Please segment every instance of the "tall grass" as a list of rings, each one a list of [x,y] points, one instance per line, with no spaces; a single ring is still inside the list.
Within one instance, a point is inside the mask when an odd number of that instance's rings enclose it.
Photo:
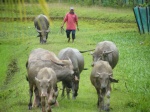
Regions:
[[[46,15],[52,18],[60,18],[64,17],[65,14],[69,11],[69,7],[74,5],[75,11],[78,14],[79,18],[96,19],[104,20],[108,22],[116,21],[119,22],[135,22],[134,17],[134,15],[131,10],[133,9],[131,8],[129,8],[125,10],[120,8],[99,7],[94,6],[86,7],[80,7],[82,6],[72,4],[68,5],[64,3],[50,3],[45,5],[41,5],[36,3],[32,3],[32,1],[29,5],[29,3],[20,3],[20,5],[18,4],[1,4],[0,11],[0,17],[4,19],[9,18],[21,18],[19,19],[28,18],[32,18],[32,19],[37,15],[41,13]],[[46,3],[41,3],[44,4]]]
[[[81,17],[85,17],[84,13],[89,19],[79,19],[79,25],[80,31],[76,31],[76,38],[75,43],[67,43],[65,32],[61,35],[60,28],[61,23],[62,25],[62,20],[55,19],[51,21],[51,32],[49,35],[48,42],[44,45],[39,43],[39,38],[36,37],[37,33],[33,25],[33,21],[4,21],[4,20],[0,22],[0,67],[1,65],[0,74],[1,74],[0,81],[0,112],[27,112],[28,110],[29,93],[28,92],[29,87],[25,77],[27,75],[25,65],[29,54],[31,50],[39,47],[50,50],[57,54],[62,49],[66,47],[71,47],[76,48],[80,50],[84,50],[91,49],[95,48],[97,43],[101,41],[108,40],[113,41],[119,49],[119,61],[116,67],[113,71],[115,79],[119,79],[119,84],[112,84],[111,103],[111,112],[146,112],[150,111],[149,105],[150,89],[149,75],[150,71],[149,69],[150,65],[149,62],[150,42],[149,35],[140,35],[137,28],[136,23],[131,21],[134,21],[132,13],[132,10],[119,10],[113,9],[110,14],[110,8],[104,8],[92,7],[92,10],[87,7],[82,7],[76,6],[76,10],[77,14]],[[80,82],[79,95],[76,100],[67,100],[67,97],[61,99],[61,83],[59,83],[59,95],[58,99],[60,106],[58,107],[53,107],[53,112],[97,112],[98,110],[96,106],[97,99],[97,95],[95,90],[91,83],[89,78],[91,70],[91,66],[92,58],[88,52],[83,54],[85,61],[85,68],[88,68],[88,70],[82,72]],[[65,4],[47,4],[52,7],[49,8],[50,12],[50,16],[58,16],[63,17],[66,13],[68,11],[69,5]],[[4,83],[6,79],[9,67],[8,65],[13,61],[11,60],[16,60],[18,68],[18,72],[14,76],[10,77],[12,79],[6,84]],[[25,4],[26,9],[32,13],[26,13],[28,17],[32,17],[38,14],[37,10],[41,10],[39,5],[35,4]],[[109,21],[96,20],[92,20],[96,18],[95,13],[98,17],[103,18],[101,14],[106,12],[108,15],[104,17],[110,20],[117,18],[121,17],[122,22]],[[39,112],[42,111],[38,108],[33,108],[32,112]],[[2,14],[1,18],[8,15],[9,16],[7,9],[5,13]],[[123,23],[126,19],[132,23]],[[125,15],[132,15],[127,19]],[[116,14],[116,18],[114,18],[114,14]],[[59,15],[54,15],[57,13]],[[96,13],[96,11],[100,13]]]

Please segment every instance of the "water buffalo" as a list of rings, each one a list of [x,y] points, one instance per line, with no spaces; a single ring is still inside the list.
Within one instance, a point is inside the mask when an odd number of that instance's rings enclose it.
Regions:
[[[103,110],[109,111],[110,101],[109,103],[110,98],[111,84],[110,86],[111,82],[116,82],[117,84],[118,80],[114,79],[113,79],[112,75],[113,77],[113,72],[111,67],[107,61],[103,61],[101,60],[96,62],[95,61],[90,77],[91,82],[95,88],[97,92],[98,98],[97,106],[98,106],[100,111]],[[107,105],[104,105],[104,99],[106,95],[107,99]]]
[[[72,62],[74,70],[74,75],[73,75],[74,77],[72,81],[72,83],[67,82],[69,81],[65,82],[67,81],[62,81],[63,87],[62,96],[64,96],[64,90],[66,86],[67,88],[67,95],[69,100],[69,95],[70,89],[68,88],[72,88],[72,92],[73,94],[72,98],[75,99],[78,94],[79,84],[80,74],[84,68],[84,59],[82,55],[78,50],[74,48],[68,48],[70,47],[63,49],[59,52],[58,56],[60,60],[61,59],[65,59],[70,58]]]
[[[55,72],[50,68],[45,67],[41,69],[40,69],[36,77],[35,78],[36,85],[39,91],[38,90],[41,100],[42,112],[46,112],[46,105],[47,107],[47,112],[52,112],[51,107],[51,105],[56,103],[56,99],[58,94],[55,90],[57,87],[57,78]]]
[[[72,63],[70,59],[68,60],[62,60],[58,59],[56,55],[54,53],[47,50],[41,48],[37,48],[32,51],[31,52],[29,56],[28,60],[26,64],[27,71],[28,75],[27,77],[29,84],[30,99],[29,104],[29,109],[33,108],[32,107],[32,102],[33,90],[34,88],[34,92],[36,97],[36,104],[40,105],[40,101],[37,87],[35,83],[35,78],[40,70],[41,69],[45,67],[48,67],[53,69],[56,74],[57,78],[57,82],[64,80],[69,81],[71,80],[69,79],[72,79],[74,71],[73,72],[73,67]],[[56,90],[57,92],[57,87]]]
[[[99,42],[97,45],[95,50],[94,53],[91,53],[93,57],[93,63],[99,60],[108,61],[111,67],[114,68],[115,67],[117,63],[119,58],[119,54],[118,50],[116,46],[113,42],[109,41],[102,41],[104,42]]]
[[[46,43],[48,36],[49,31],[50,33],[49,26],[49,20],[45,15],[41,14],[37,16],[34,20],[34,25],[36,29],[39,34],[40,39],[40,43]]]

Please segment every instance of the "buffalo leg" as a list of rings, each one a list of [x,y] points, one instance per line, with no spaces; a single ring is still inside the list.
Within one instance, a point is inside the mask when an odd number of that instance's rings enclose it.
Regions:
[[[96,88],[98,97],[97,107],[98,107],[100,112],[102,111],[100,110],[104,110],[104,94],[102,93],[101,92],[98,88]]]
[[[107,103],[105,109],[105,111],[109,111],[110,109],[110,91],[111,90],[107,91],[106,95],[107,99]]]
[[[57,100],[58,94],[58,89],[56,85],[54,92],[54,95],[53,95],[55,102],[55,106],[59,106],[59,104]]]
[[[41,106],[40,102],[41,98],[40,99],[38,88],[36,86],[34,90],[35,96],[35,100],[36,98],[35,102],[39,108]]]
[[[96,89],[98,97],[97,106],[98,108],[99,106],[99,101],[100,97],[99,99],[100,93],[98,89]]]
[[[62,83],[62,87],[63,85],[61,97],[64,97],[65,85],[63,81]]]
[[[75,84],[73,82],[72,87],[72,99],[76,99],[75,94]]]
[[[28,106],[29,110],[33,109],[32,108],[32,102],[33,90],[33,85],[31,84],[29,84],[29,92],[30,98]]]
[[[52,105],[56,103],[56,99],[53,97],[55,97],[54,93],[56,92],[52,89],[50,92],[50,95],[48,96],[48,100],[47,104],[48,102],[47,112],[52,112],[51,108],[51,104]]]
[[[99,97],[99,108],[100,112],[102,110],[104,110],[104,99],[103,95],[100,94]]]
[[[42,112],[46,112],[45,105],[46,107],[45,97],[42,97],[41,100]]]
[[[106,93],[106,89],[102,89],[101,91],[100,100],[100,108],[104,110],[105,110],[104,102],[104,98]]]
[[[75,81],[73,84],[72,90],[73,92],[73,99],[77,99],[76,98],[78,95],[79,83],[79,81]]]
[[[52,111],[51,107],[48,107],[47,110],[47,112],[52,112]]]
[[[71,89],[67,87],[66,86],[67,98],[70,99],[70,93]]]

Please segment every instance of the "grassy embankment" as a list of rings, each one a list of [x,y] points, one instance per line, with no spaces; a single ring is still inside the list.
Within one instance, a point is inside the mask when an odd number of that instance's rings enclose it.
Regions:
[[[33,17],[40,13],[43,13],[42,6],[35,4],[24,4],[21,8],[17,5],[9,6],[0,4],[0,16],[1,20],[0,25],[0,67],[1,65],[0,74],[1,74],[0,81],[0,112],[24,112],[28,111],[28,106],[27,108],[29,97],[28,88],[28,83],[25,79],[26,73],[25,63],[31,50],[39,47],[47,49],[57,54],[62,49],[66,47],[72,47],[81,50],[93,49],[99,41],[108,40],[115,42],[119,50],[120,58],[118,64],[114,70],[114,77],[119,80],[119,84],[114,84],[111,95],[111,112],[146,112],[150,111],[149,103],[150,91],[150,83],[149,79],[150,67],[149,61],[150,57],[149,52],[150,44],[149,40],[148,35],[140,35],[137,28],[132,10],[133,9],[119,9],[99,7],[85,7],[75,6],[75,10],[79,17],[79,25],[80,31],[77,31],[76,35],[76,39],[74,44],[68,43],[65,35],[60,33],[60,27],[62,22],[61,18],[65,15],[68,10],[70,6],[66,4],[48,4],[48,14],[55,19],[51,19],[51,32],[49,36],[47,44],[43,45],[39,44],[39,38],[36,38],[37,33],[34,28],[33,23]],[[85,66],[88,70],[82,72],[81,77],[80,84],[79,95],[75,101],[71,100],[67,100],[67,98],[62,99],[60,96],[61,90],[59,91],[59,95],[58,100],[61,106],[53,108],[53,112],[97,112],[98,110],[96,106],[97,98],[96,92],[94,88],[91,84],[89,78],[91,70],[91,66],[92,58],[89,53],[84,53],[83,55],[85,59]],[[23,17],[32,18],[28,21],[24,20],[20,21],[8,21],[8,18],[17,18]],[[33,108],[32,112],[40,112],[40,108]],[[61,85],[59,82],[59,89],[61,89]],[[6,20],[1,18],[7,18]]]

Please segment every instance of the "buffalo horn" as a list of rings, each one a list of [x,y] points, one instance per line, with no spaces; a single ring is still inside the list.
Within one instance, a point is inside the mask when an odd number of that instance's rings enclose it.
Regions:
[[[49,83],[50,83],[50,82],[52,78],[52,74],[51,77],[48,79],[47,79]]]
[[[72,63],[71,59],[68,57],[68,60]]]
[[[36,28],[37,32],[41,33],[42,31],[37,29],[37,26]]]
[[[47,32],[47,33],[51,31],[49,29],[45,31]]]
[[[64,66],[64,64],[60,62],[56,62],[52,60],[51,59],[52,62],[58,65]]]
[[[37,82],[41,82],[40,81],[36,76],[35,79]]]
[[[111,51],[103,51],[104,56],[105,55],[113,52],[113,50]]]

